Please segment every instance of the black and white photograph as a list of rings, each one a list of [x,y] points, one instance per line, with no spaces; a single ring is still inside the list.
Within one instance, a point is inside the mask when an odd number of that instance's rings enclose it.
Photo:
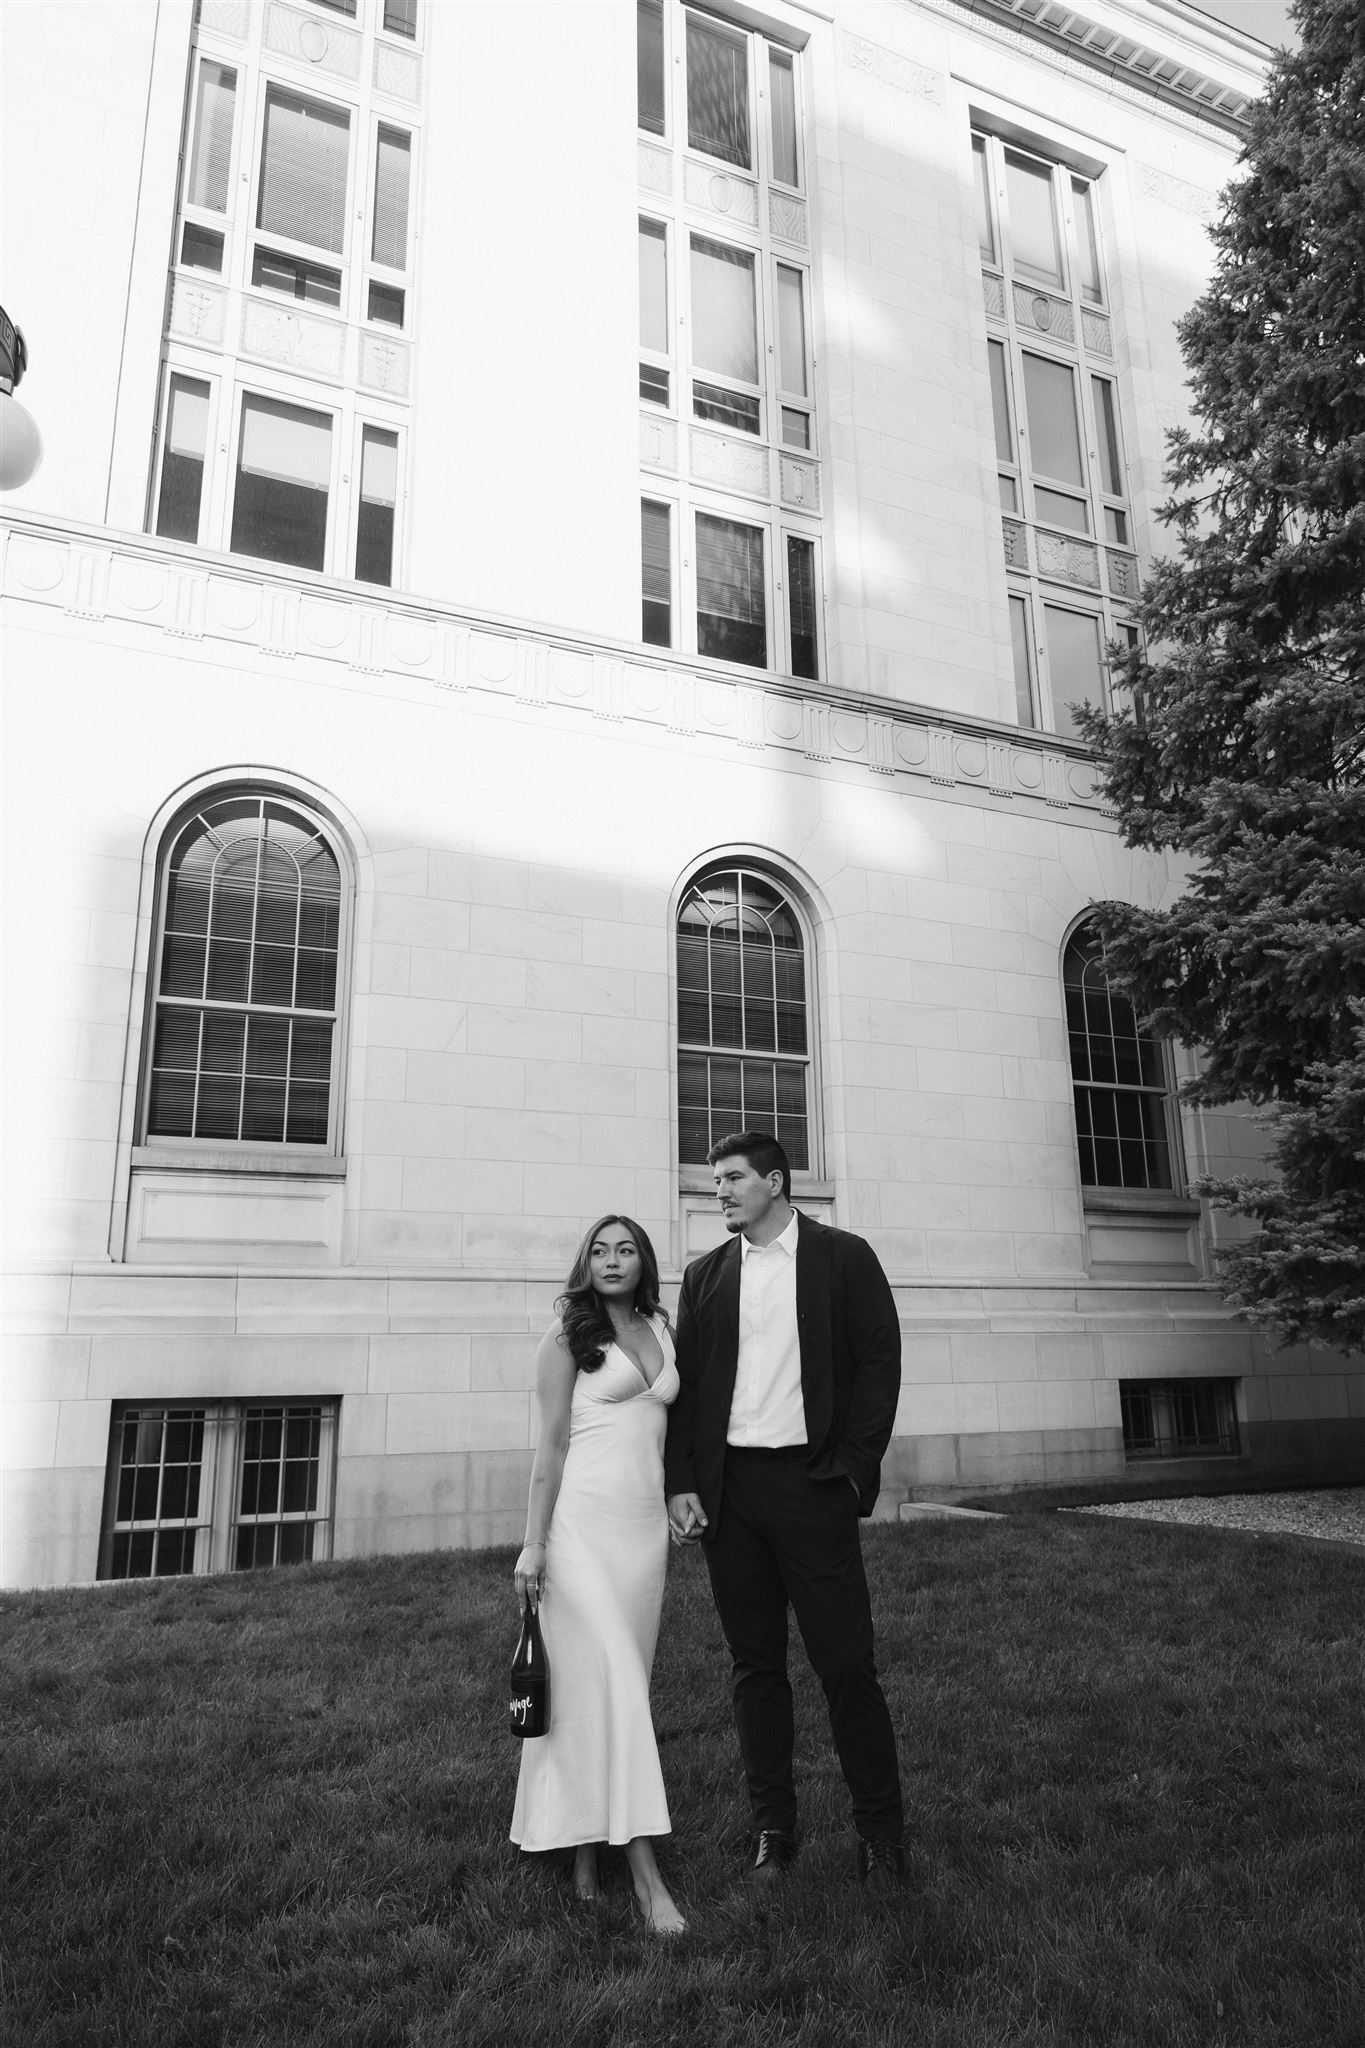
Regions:
[[[3,637],[3,1380],[0,1384],[0,2036],[31,2048],[1360,2048],[1365,2007],[1365,10],[1355,0],[0,0],[0,601]]]

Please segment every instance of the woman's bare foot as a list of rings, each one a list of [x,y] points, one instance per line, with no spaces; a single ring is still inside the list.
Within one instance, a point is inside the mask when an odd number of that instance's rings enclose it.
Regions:
[[[590,1903],[598,1901],[601,1895],[598,1879],[596,1844],[582,1844],[575,1851],[573,1874],[574,1893],[581,1902]]]
[[[686,1921],[662,1880],[649,1838],[639,1837],[626,1844],[626,1857],[630,1868],[637,1900],[647,1928],[653,1933],[669,1936],[678,1935],[685,1931]]]

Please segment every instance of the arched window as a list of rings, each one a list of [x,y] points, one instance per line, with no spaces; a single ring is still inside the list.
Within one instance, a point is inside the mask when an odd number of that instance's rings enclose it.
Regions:
[[[1167,1045],[1162,1039],[1142,1032],[1131,1001],[1109,983],[1101,946],[1095,934],[1083,927],[1071,937],[1064,954],[1063,974],[1082,1186],[1100,1188],[1173,1190],[1176,1184],[1173,1112]]]
[[[725,867],[705,872],[686,891],[678,918],[679,1123],[681,1164],[704,1163],[709,1146],[726,1133],[743,1128],[774,1132],[796,1170],[810,1169],[810,1054],[805,949],[801,926],[793,907],[770,877],[740,867]]]
[[[317,822],[292,804],[265,793],[244,792],[208,800],[175,827],[164,856],[155,975],[155,1000],[144,1126],[146,1139],[189,1139],[326,1146],[334,1133],[338,982],[343,896],[340,862]]]

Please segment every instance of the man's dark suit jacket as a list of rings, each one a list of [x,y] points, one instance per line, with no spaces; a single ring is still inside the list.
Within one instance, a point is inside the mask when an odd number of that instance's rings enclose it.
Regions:
[[[858,1490],[860,1514],[870,1515],[879,1489],[880,1463],[892,1431],[900,1386],[901,1332],[892,1292],[876,1255],[863,1239],[799,1216],[796,1267],[796,1296],[802,1384],[811,1474],[818,1479],[852,1478]],[[741,1250],[737,1235],[692,1263],[684,1274],[677,1317],[676,1364],[682,1387],[670,1410],[665,1451],[666,1493],[697,1492],[708,1519],[708,1540],[718,1526],[729,1417],[737,1368]]]

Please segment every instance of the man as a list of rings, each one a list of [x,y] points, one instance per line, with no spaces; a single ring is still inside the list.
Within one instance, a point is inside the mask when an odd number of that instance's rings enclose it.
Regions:
[[[902,1802],[893,1728],[874,1667],[873,1625],[857,1526],[878,1497],[880,1461],[891,1433],[900,1383],[900,1332],[892,1293],[876,1256],[861,1238],[816,1223],[792,1209],[787,1155],[771,1135],[750,1131],[724,1137],[708,1153],[729,1241],[689,1265],[680,1291],[676,1351],[681,1390],[671,1410],[664,1458],[669,1520],[675,1543],[703,1541],[718,1613],[732,1657],[734,1709],[757,1837],[753,1876],[770,1884],[790,1865],[797,1848],[792,1694],[787,1674],[788,1606],[826,1694],[834,1743],[852,1799],[860,1877],[893,1887],[904,1881]]]

